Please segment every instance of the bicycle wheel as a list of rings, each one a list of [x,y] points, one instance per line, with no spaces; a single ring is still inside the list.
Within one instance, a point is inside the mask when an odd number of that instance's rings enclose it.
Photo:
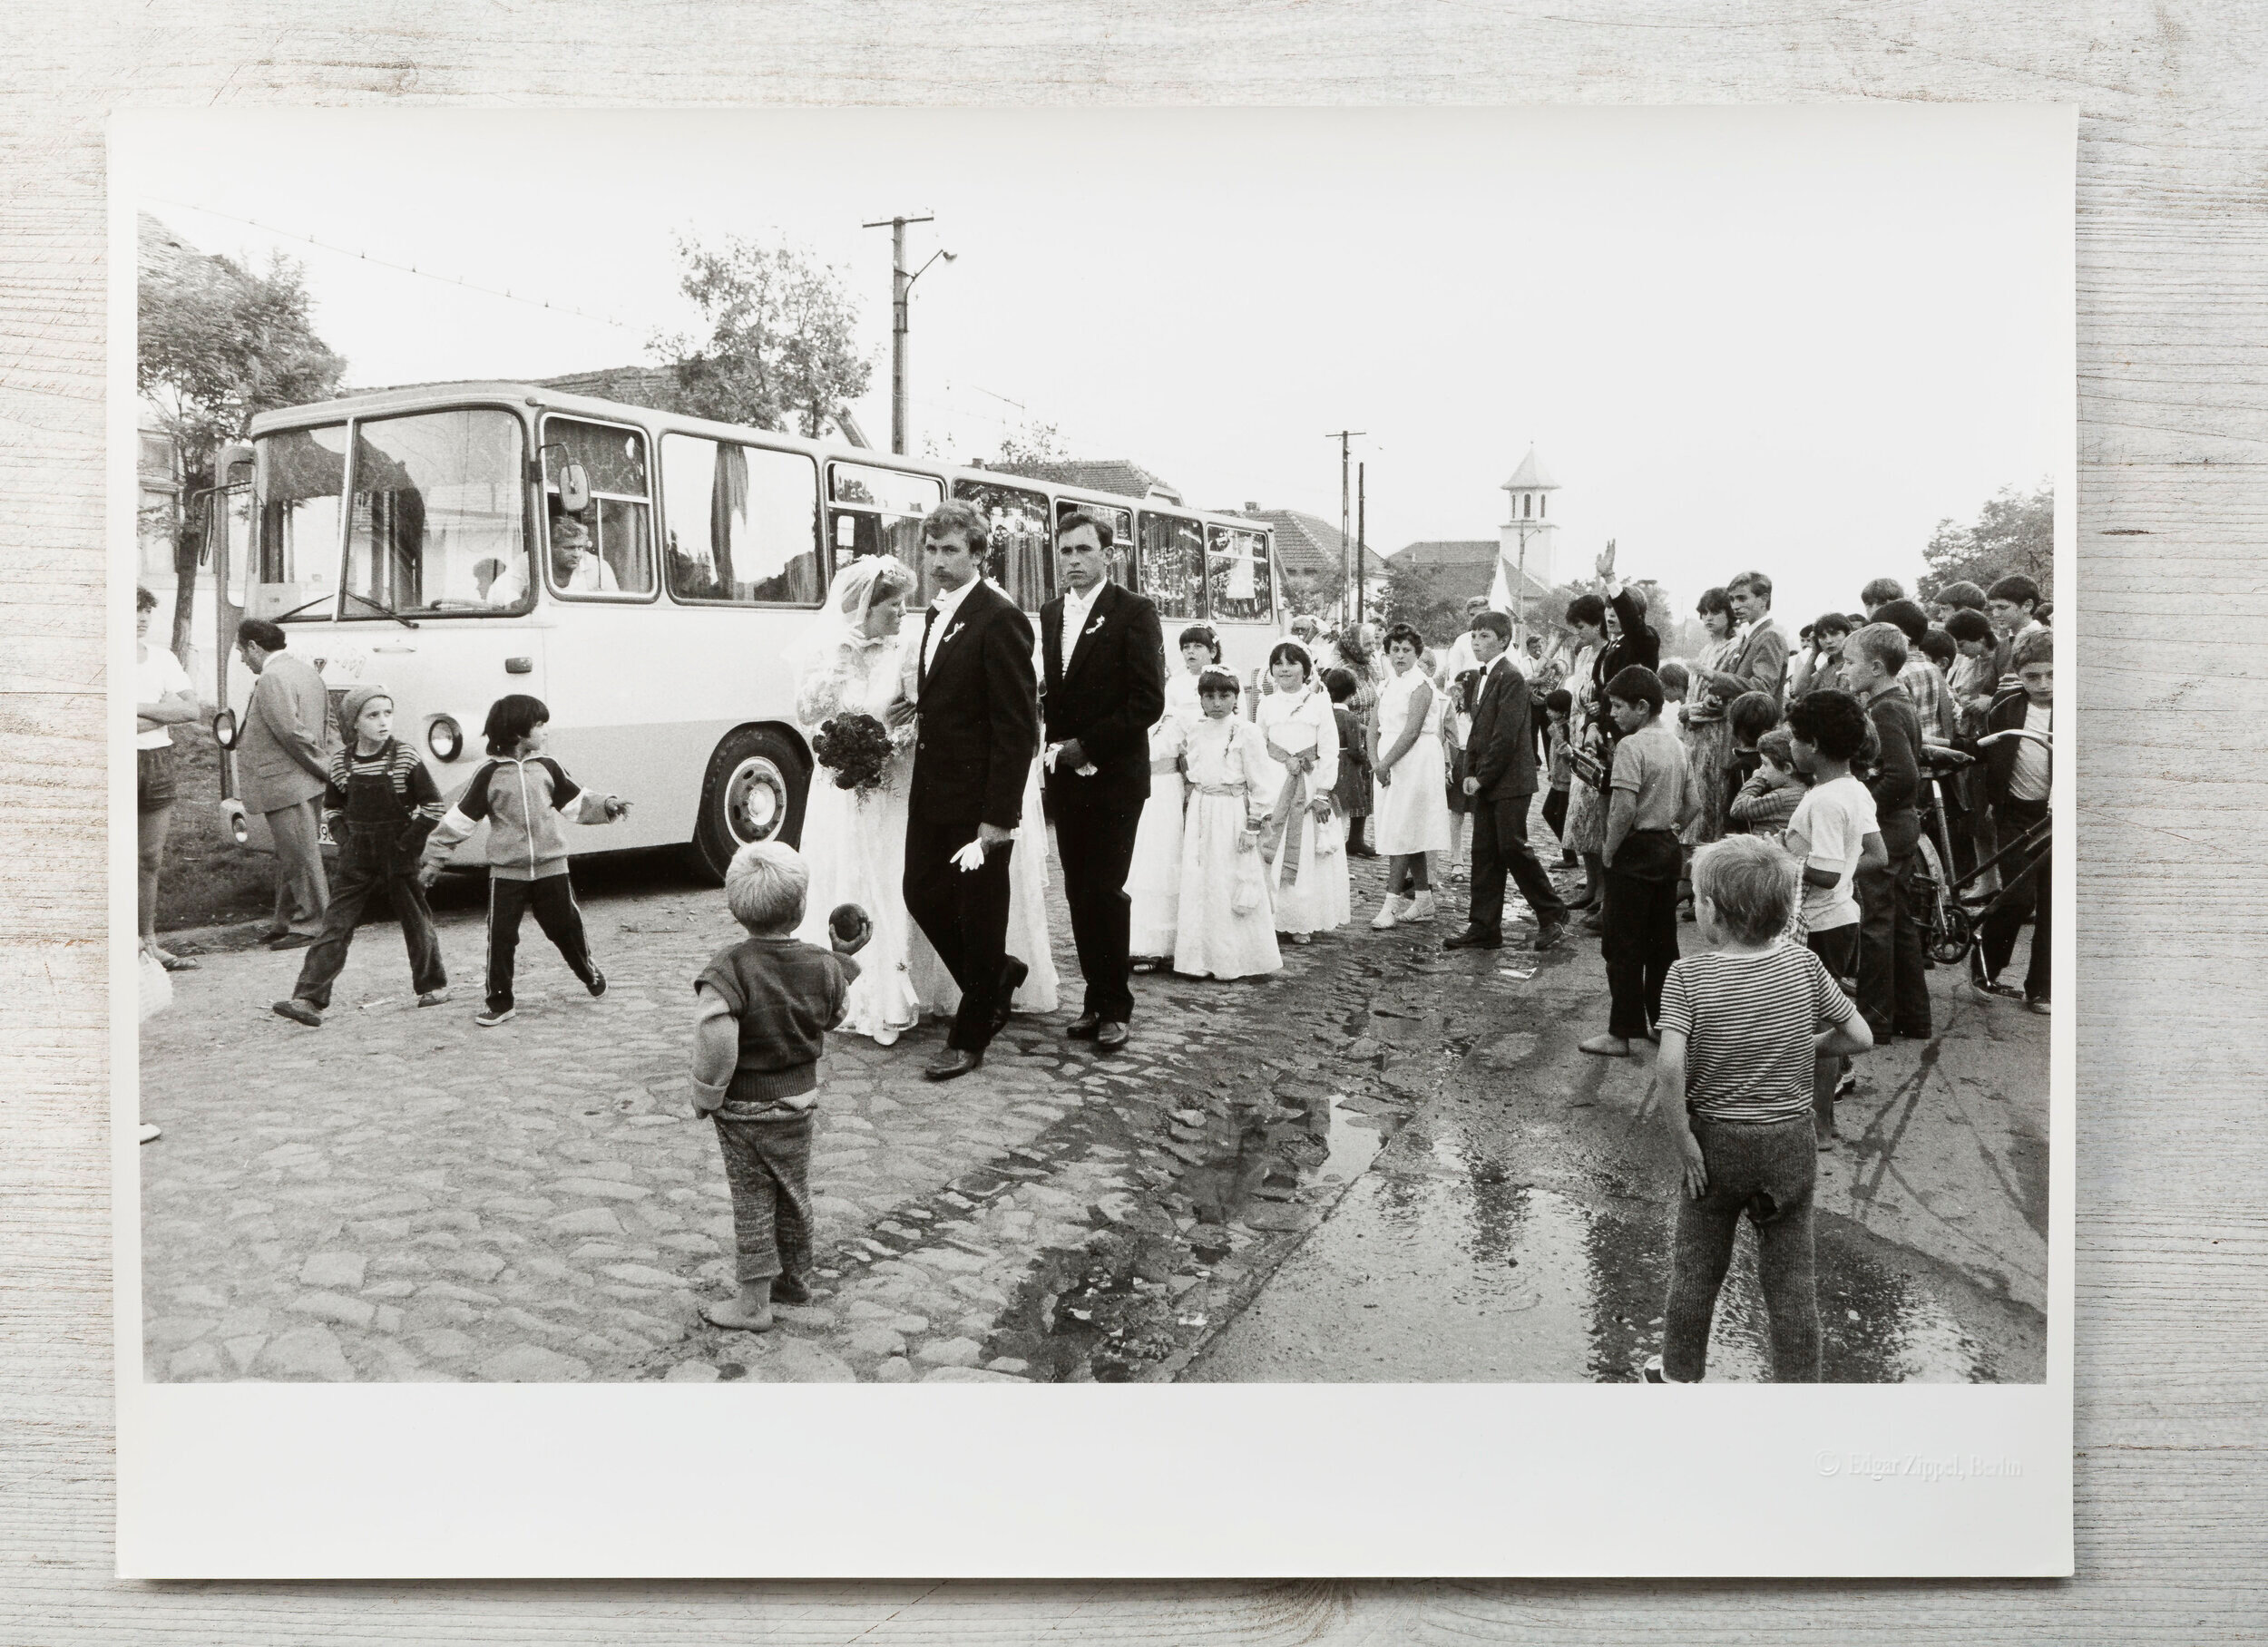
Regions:
[[[1918,906],[1913,914],[1927,952],[1940,964],[1951,964],[1965,958],[1971,945],[1970,921],[1951,891],[1935,841],[1926,833],[1918,841],[1918,864],[1912,881]]]

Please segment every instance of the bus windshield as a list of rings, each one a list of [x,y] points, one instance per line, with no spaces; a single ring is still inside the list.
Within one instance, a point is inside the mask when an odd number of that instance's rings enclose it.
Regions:
[[[482,613],[527,609],[522,426],[513,414],[498,409],[462,408],[361,422],[356,425],[349,483],[346,425],[283,432],[256,441],[259,538],[257,563],[245,609],[251,615],[299,622],[329,619],[338,589],[343,515],[347,618],[369,618],[383,614]]]

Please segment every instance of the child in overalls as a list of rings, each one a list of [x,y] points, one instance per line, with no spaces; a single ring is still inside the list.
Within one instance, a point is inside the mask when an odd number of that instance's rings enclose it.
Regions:
[[[291,998],[273,1003],[273,1012],[310,1027],[319,1027],[361,919],[375,902],[389,900],[401,925],[419,1006],[437,1005],[448,999],[447,982],[433,918],[416,872],[425,838],[444,812],[437,787],[415,750],[391,737],[393,699],[380,687],[365,685],[346,692],[339,711],[344,746],[332,757],[325,808],[340,849],[322,929],[307,954]]]

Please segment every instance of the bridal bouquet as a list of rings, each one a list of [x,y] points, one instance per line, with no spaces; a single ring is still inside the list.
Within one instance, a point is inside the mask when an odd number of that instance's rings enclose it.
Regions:
[[[818,763],[832,772],[836,787],[869,793],[884,785],[894,748],[892,736],[878,718],[864,712],[845,712],[823,723],[812,743],[813,753]]]

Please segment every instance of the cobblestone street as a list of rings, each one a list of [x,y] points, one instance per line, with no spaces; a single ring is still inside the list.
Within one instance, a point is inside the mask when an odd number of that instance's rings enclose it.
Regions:
[[[320,1031],[271,1016],[300,959],[258,950],[211,953],[142,1037],[143,1113],[165,1135],[142,1152],[147,1375],[161,1379],[970,1379],[1160,1377],[1250,1291],[1406,1112],[1395,1071],[1350,1095],[1345,1064],[1384,1057],[1358,1030],[1380,959],[1350,933],[1288,951],[1285,973],[1252,985],[1139,979],[1136,1035],[1127,1053],[1104,1060],[1061,1035],[1077,1007],[1077,971],[1055,889],[1063,1009],[1015,1019],[979,1073],[941,1087],[918,1077],[943,1033],[932,1025],[890,1047],[832,1036],[812,1172],[826,1293],[764,1337],[723,1333],[698,1321],[697,1301],[726,1291],[731,1215],[712,1131],[689,1117],[685,1074],[690,979],[709,952],[737,936],[719,895],[659,866],[584,902],[609,994],[590,1000],[545,945],[523,942],[520,1018],[493,1032],[471,1025],[481,928],[475,911],[441,917],[457,999],[418,1009],[391,926],[365,928]],[[1438,942],[1435,928],[1415,928],[1395,948]]]
[[[1354,863],[1356,924],[1286,952],[1286,970],[1258,983],[1139,978],[1132,1044],[1108,1059],[1062,1037],[1079,993],[1059,892],[1054,922],[1065,1004],[1053,1015],[1017,1017],[978,1073],[940,1087],[919,1077],[943,1032],[933,1024],[889,1047],[831,1036],[812,1167],[823,1293],[764,1336],[721,1332],[699,1320],[699,1302],[729,1291],[730,1209],[712,1129],[690,1117],[686,1067],[691,977],[735,932],[719,894],[650,855],[579,868],[587,923],[611,989],[592,1001],[543,942],[523,942],[520,1017],[493,1032],[471,1024],[482,926],[462,888],[440,923],[458,999],[416,1009],[394,928],[366,928],[319,1031],[273,1017],[299,956],[215,951],[142,1032],[142,1114],[165,1134],[142,1151],[146,1372],[152,1379],[792,1380],[1625,1379],[1658,1340],[1676,1163],[1648,1111],[1648,1062],[1602,1063],[1573,1050],[1605,1009],[1596,940],[1535,957],[1515,900],[1504,951],[1442,952],[1450,920],[1371,932],[1383,864]],[[2038,1378],[2045,1307],[2046,1020],[1976,1004],[1940,969],[1941,1034],[1871,1055],[1836,1150],[1821,1156],[1822,1271],[1829,1378],[1863,1381]],[[1761,1307],[1744,1246],[1717,1330],[1723,1377],[1762,1376]]]

